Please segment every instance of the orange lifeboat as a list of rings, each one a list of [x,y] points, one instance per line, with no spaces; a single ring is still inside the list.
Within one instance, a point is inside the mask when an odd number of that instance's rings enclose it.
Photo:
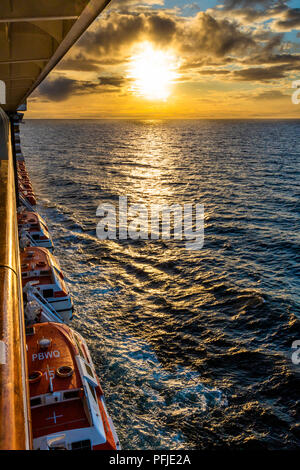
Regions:
[[[46,224],[42,218],[37,212],[25,210],[21,210],[18,214],[18,222],[19,236],[21,241],[23,236],[27,245],[36,246],[47,248],[52,252],[54,249],[53,243]]]
[[[36,204],[36,199],[34,193],[30,190],[26,190],[26,188],[22,185],[20,183],[19,187],[19,191],[22,196],[33,206],[37,205]]]
[[[39,247],[27,247],[20,253],[21,261],[22,285],[24,290],[25,286],[29,283],[35,286],[35,287],[43,297],[54,309],[63,320],[67,322],[72,319],[73,313],[73,306],[70,295],[66,286],[63,275],[57,260],[47,249]]]
[[[30,180],[26,167],[24,159],[17,161],[18,186],[18,188],[21,195],[22,196],[32,205],[36,205],[36,200],[35,196]]]
[[[98,379],[85,341],[78,333],[63,324],[53,323],[40,323],[27,328],[26,335],[28,362],[33,441],[33,448],[37,450],[53,450],[57,449],[70,450],[120,450],[120,444],[112,421],[106,408],[103,392]]]

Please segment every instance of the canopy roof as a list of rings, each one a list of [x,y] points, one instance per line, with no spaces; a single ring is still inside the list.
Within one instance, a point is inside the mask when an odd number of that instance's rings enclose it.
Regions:
[[[6,83],[6,104],[1,106],[7,111],[14,111],[23,104],[28,96],[53,68],[109,2],[111,0],[0,0],[0,79]]]

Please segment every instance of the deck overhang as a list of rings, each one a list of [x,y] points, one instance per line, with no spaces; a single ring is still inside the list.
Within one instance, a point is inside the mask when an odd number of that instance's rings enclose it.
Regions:
[[[6,112],[14,112],[25,100],[55,66],[111,0],[1,0],[0,13],[0,79],[5,83],[6,93],[5,104],[0,103]]]

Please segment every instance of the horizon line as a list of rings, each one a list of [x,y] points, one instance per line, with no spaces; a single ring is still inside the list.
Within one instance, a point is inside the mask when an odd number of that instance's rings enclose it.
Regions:
[[[141,120],[145,121],[172,120],[225,120],[223,121],[232,120],[270,120],[274,121],[287,120],[299,120],[300,122],[300,117],[239,117],[214,117],[204,117],[198,118],[194,117],[192,118],[184,117],[180,118],[164,117],[147,117],[149,118],[143,117],[88,117],[90,118],[82,117],[75,118],[63,117],[60,118],[56,117],[55,118],[49,117],[26,117],[25,114],[23,120],[85,120]]]

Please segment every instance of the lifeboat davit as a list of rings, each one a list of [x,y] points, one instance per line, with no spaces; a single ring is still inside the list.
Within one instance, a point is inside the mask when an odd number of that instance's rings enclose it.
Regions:
[[[22,285],[24,289],[27,284],[30,283],[38,290],[43,297],[55,310],[63,320],[67,322],[72,319],[73,313],[73,306],[70,295],[66,286],[61,269],[57,260],[47,249],[39,247],[27,247],[20,253],[21,261]]]
[[[112,421],[107,411],[103,392],[95,371],[87,346],[83,338],[76,332],[63,324],[53,323],[38,323],[26,329],[26,335],[29,377],[30,400],[32,421],[33,445],[34,450],[120,450],[120,444]]]
[[[18,225],[20,241],[23,237],[28,241],[28,245],[41,247],[48,248],[51,252],[54,250],[54,246],[46,224],[40,215],[36,212],[26,210],[22,210],[18,215]]]

